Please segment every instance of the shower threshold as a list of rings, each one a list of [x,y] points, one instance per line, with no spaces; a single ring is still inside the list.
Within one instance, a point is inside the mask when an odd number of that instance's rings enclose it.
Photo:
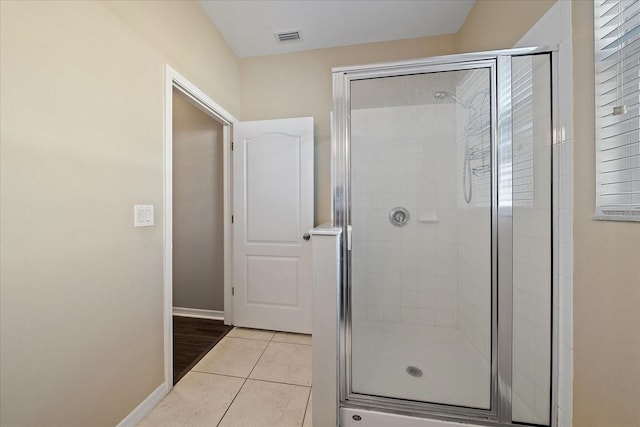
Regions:
[[[413,417],[389,413],[378,412],[374,411],[350,408],[340,408],[340,427],[387,427],[391,426],[396,427],[474,427],[474,425],[430,419]]]

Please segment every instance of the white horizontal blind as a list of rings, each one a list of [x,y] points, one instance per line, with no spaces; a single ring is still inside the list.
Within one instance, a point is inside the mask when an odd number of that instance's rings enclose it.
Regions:
[[[534,130],[533,126],[534,120],[533,95],[533,61],[531,56],[518,58],[512,65],[512,104],[513,112],[512,121],[513,133],[512,176],[513,206],[533,206],[534,194],[534,155],[533,146]]]
[[[596,92],[596,218],[640,221],[640,0],[596,0],[594,4],[595,32]]]

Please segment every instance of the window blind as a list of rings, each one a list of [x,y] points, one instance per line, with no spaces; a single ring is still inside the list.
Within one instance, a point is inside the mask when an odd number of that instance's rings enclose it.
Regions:
[[[531,56],[517,58],[512,64],[512,106],[513,110],[512,121],[513,132],[512,137],[513,142],[512,155],[512,200],[513,206],[533,206],[534,196],[534,137],[533,66],[533,60]]]
[[[595,0],[594,5],[595,32],[596,116],[596,214],[595,218],[640,221],[640,0]]]

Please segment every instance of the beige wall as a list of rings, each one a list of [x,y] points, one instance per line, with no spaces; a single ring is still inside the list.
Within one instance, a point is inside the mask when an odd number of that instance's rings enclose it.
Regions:
[[[640,426],[640,224],[593,220],[595,202],[594,85],[593,6],[591,2],[574,1],[572,5],[574,68],[574,195],[574,423],[575,427],[618,426]]]
[[[0,401],[0,426],[114,426],[163,382],[163,330],[162,233],[164,64],[168,62],[234,113],[239,112],[237,61],[195,2],[100,2],[0,1],[0,46],[1,196]],[[133,228],[134,203],[155,204],[155,227]]]
[[[212,24],[195,0],[140,0],[118,1],[105,0],[100,3],[108,8],[134,33],[147,43],[148,47],[162,55],[164,60],[232,114],[237,115],[240,109],[240,98],[239,62],[218,31]]]
[[[257,120],[292,117],[313,116],[315,125],[315,223],[320,224],[330,219],[330,113],[332,106],[332,67],[409,59],[453,53],[455,46],[455,39],[453,35],[434,37],[316,50],[297,53],[249,58],[240,60],[241,78],[241,120]]]
[[[246,120],[314,115],[316,122],[316,224],[329,218],[329,112],[331,108],[331,67],[512,46],[551,5],[550,1],[477,1],[458,36],[450,36],[346,47],[238,61],[194,2],[179,1],[109,2],[0,2],[0,132],[1,197],[0,400],[0,424],[9,427],[19,425],[115,425],[162,382],[162,212],[163,64],[168,62],[228,110]],[[594,168],[593,145],[593,61],[591,2],[573,2],[574,41],[575,205],[574,227],[575,349],[574,417],[576,426],[639,425],[640,365],[640,288],[640,227],[636,224],[593,221]],[[153,203],[156,207],[156,227],[133,229],[132,204]]]
[[[536,22],[546,13],[556,0],[477,0],[468,15],[463,25],[457,34],[457,52],[470,52],[510,48],[515,45]]]
[[[173,96],[173,306],[177,307],[224,311],[224,270],[223,177],[223,126],[189,102],[185,95],[174,89]]]

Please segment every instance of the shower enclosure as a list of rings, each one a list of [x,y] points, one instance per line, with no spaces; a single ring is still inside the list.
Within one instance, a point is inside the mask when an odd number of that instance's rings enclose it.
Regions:
[[[553,425],[555,405],[555,277],[554,246],[553,113],[554,54],[535,48],[433,58],[408,62],[334,69],[334,223],[343,229],[341,251],[342,277],[339,295],[339,387],[340,425],[366,425],[373,415],[390,418],[379,425],[401,425],[392,419],[402,414],[414,420],[437,419],[493,424]]]

